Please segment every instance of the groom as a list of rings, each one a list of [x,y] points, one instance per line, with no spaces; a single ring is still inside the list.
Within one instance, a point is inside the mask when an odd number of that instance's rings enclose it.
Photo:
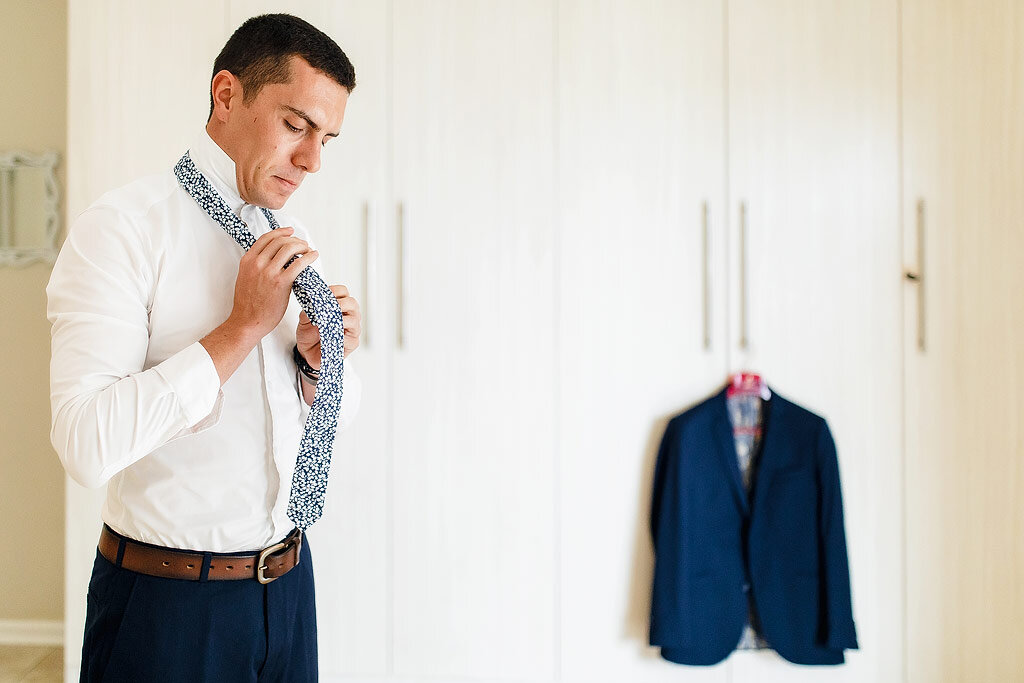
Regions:
[[[318,255],[302,225],[279,211],[308,174],[319,170],[324,148],[338,135],[355,78],[351,62],[332,39],[300,18],[281,14],[250,18],[231,36],[214,63],[209,120],[188,153],[191,175],[229,219],[225,224],[171,168],[105,194],[74,221],[47,286],[51,337],[51,440],[69,475],[87,487],[107,486],[102,528],[89,589],[81,674],[82,681],[316,681],[317,673],[316,619],[310,550],[303,531],[319,514],[327,471],[321,460],[296,465],[298,451],[330,454],[334,434],[333,407],[326,442],[312,443],[305,425],[320,377],[321,361],[348,355],[359,346],[360,307],[344,285],[318,286],[344,324],[327,328],[318,308],[313,323],[292,295],[292,283],[308,281]],[[347,428],[359,406],[361,383],[347,359],[336,427]],[[293,476],[298,484],[313,479],[315,508],[297,516]],[[246,251],[232,237],[232,225],[251,238]],[[330,383],[327,400],[336,399],[341,387]]]

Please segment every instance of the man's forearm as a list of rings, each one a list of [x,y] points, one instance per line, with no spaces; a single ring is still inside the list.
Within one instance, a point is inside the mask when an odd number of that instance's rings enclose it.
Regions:
[[[258,333],[237,323],[230,318],[199,341],[209,354],[217,370],[222,386],[240,365],[259,341]]]

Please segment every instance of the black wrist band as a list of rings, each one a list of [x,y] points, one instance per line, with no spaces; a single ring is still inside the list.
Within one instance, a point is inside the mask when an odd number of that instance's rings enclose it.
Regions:
[[[319,371],[311,367],[299,351],[296,344],[293,348],[293,357],[298,368],[301,373],[310,380],[315,383],[319,378]]]

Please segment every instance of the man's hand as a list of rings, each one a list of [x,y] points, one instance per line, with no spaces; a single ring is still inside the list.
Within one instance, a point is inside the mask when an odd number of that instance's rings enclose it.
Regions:
[[[258,238],[250,249],[242,255],[235,284],[233,307],[228,319],[200,340],[213,361],[222,385],[229,379],[260,339],[277,326],[287,309],[292,284],[301,270],[319,256],[304,240],[294,237],[291,226],[269,231]]]
[[[331,285],[330,289],[334,294],[342,311],[344,331],[344,356],[346,357],[359,346],[359,337],[361,333],[361,316],[358,301],[350,296],[347,287],[343,285]],[[319,331],[311,322],[305,311],[301,311],[296,332],[297,348],[312,368],[319,370],[321,363],[321,352]]]
[[[274,329],[283,317],[288,304],[292,285],[298,275],[307,265],[318,257],[318,252],[311,249],[306,241],[293,236],[294,228],[283,227],[263,234],[255,242],[241,257],[235,285],[233,307],[228,321],[250,332],[257,341]]]

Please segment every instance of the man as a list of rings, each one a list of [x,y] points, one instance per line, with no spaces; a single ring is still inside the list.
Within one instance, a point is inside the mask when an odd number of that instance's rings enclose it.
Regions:
[[[306,485],[307,466],[323,488],[335,427],[345,429],[359,406],[360,383],[348,360],[344,364],[344,389],[327,431],[329,442],[310,445],[312,465],[301,464],[300,442],[307,447],[306,415],[337,399],[338,390],[316,395],[318,375],[358,348],[361,322],[358,304],[343,284],[328,287],[306,268],[318,258],[305,229],[279,210],[307,175],[320,169],[322,149],[339,134],[349,93],[355,86],[353,67],[338,45],[315,27],[290,15],[266,15],[247,20],[229,39],[214,64],[209,122],[178,166],[105,194],[74,221],[47,286],[48,316],[52,324],[51,399],[53,444],[70,476],[87,487],[107,486],[101,535],[89,588],[81,674],[82,681],[316,681],[317,647],[311,556],[300,519],[315,520],[322,505],[322,487],[315,510],[297,518],[294,488]],[[314,326],[291,292],[316,278],[323,308],[314,309]],[[326,324],[339,309],[345,330],[329,336]]]

